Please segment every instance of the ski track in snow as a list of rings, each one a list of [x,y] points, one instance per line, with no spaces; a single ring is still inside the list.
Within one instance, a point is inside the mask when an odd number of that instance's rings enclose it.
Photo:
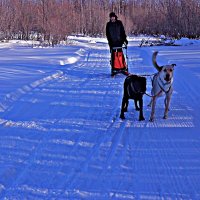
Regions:
[[[158,63],[162,64],[171,63],[176,63],[174,83],[174,90],[168,119],[163,121],[162,117],[164,112],[163,98],[159,99],[156,106],[156,118],[154,123],[149,122],[150,110],[147,105],[151,99],[144,95],[144,114],[146,121],[138,122],[138,113],[134,109],[134,104],[130,101],[129,108],[124,121],[119,118],[123,87],[124,75],[118,75],[113,78],[110,77],[109,58],[109,53],[104,44],[97,44],[83,45],[80,49],[76,48],[73,56],[65,58],[63,51],[67,49],[61,49],[62,57],[58,56],[54,50],[45,50],[52,55],[50,63],[57,63],[50,69],[46,70],[47,66],[45,62],[40,66],[37,62],[34,70],[23,65],[24,73],[34,74],[22,83],[16,81],[16,88],[12,85],[6,89],[2,89],[4,96],[1,96],[0,105],[0,199],[10,200],[15,199],[73,199],[102,200],[106,199],[119,200],[139,199],[144,200],[161,200],[166,199],[173,200],[200,199],[200,154],[199,117],[200,109],[199,105],[200,87],[198,83],[200,75],[199,65],[200,47],[149,47],[139,48],[130,44],[128,51],[129,59],[129,71],[138,74],[153,74],[156,70],[152,67],[151,58],[153,51],[159,50]],[[0,81],[10,77],[5,68],[1,68],[4,75],[0,76]],[[150,77],[147,77],[147,92],[150,93],[151,85]],[[17,67],[13,69],[12,78],[17,79],[14,72]],[[40,56],[36,54],[34,58],[39,59]],[[40,53],[46,52],[31,49]],[[19,51],[14,48],[15,55]],[[37,73],[31,72],[37,69]],[[41,54],[42,59],[46,56]],[[31,50],[27,52],[31,55]],[[14,64],[10,61],[10,65]]]

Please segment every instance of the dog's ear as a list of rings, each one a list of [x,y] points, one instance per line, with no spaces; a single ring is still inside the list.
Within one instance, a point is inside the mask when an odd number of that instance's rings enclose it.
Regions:
[[[174,67],[177,65],[175,64],[171,64],[172,69],[174,70]]]
[[[156,69],[160,72],[162,69],[162,67],[157,64],[156,57],[158,53],[158,51],[156,51],[153,53],[152,60],[153,64]]]

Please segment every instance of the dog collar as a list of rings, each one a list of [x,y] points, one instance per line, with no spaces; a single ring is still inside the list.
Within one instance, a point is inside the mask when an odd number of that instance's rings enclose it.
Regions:
[[[158,81],[159,86],[163,92],[164,91],[166,93],[168,93],[170,91],[172,83],[173,80],[171,80],[168,82],[164,82],[160,77],[160,75]]]

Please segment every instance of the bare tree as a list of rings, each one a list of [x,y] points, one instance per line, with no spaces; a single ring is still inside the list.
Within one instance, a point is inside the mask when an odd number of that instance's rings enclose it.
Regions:
[[[65,39],[67,35],[75,33],[76,34],[80,33],[90,35],[104,35],[106,22],[109,20],[108,15],[111,11],[114,11],[124,23],[127,34],[138,34],[142,33],[151,34],[163,34],[176,37],[186,36],[188,37],[195,38],[200,36],[200,0],[194,0],[121,0],[50,0],[0,0],[0,39],[10,39],[14,38],[25,39],[32,39],[32,33],[37,34],[37,38],[49,41],[49,43],[57,44],[61,40]]]

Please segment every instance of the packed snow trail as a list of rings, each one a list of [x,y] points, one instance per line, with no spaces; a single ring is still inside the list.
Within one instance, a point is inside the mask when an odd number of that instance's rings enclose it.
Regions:
[[[158,100],[156,110],[155,122],[149,122],[150,110],[147,105],[151,99],[144,95],[144,114],[146,121],[138,122],[138,113],[134,109],[134,103],[130,102],[128,112],[124,121],[119,119],[123,88],[124,75],[118,75],[114,78],[110,78],[109,55],[107,47],[104,43],[83,43],[79,41],[78,45],[67,48],[41,49],[21,48],[12,49],[10,55],[17,55],[18,61],[7,62],[6,58],[0,62],[0,80],[6,87],[1,88],[0,139],[0,199],[81,199],[94,200],[114,199],[118,200],[129,199],[157,200],[166,199],[200,199],[200,149],[199,122],[200,113],[199,98],[200,84],[198,84],[200,76],[200,47],[151,47],[139,48],[130,42],[128,51],[129,59],[129,71],[138,74],[152,74],[156,72],[151,63],[152,52],[159,49],[158,63],[162,64],[171,63],[176,63],[174,83],[174,90],[168,120],[162,120],[164,111],[163,98]],[[150,77],[147,77],[148,83],[147,90],[150,94],[151,84]]]

